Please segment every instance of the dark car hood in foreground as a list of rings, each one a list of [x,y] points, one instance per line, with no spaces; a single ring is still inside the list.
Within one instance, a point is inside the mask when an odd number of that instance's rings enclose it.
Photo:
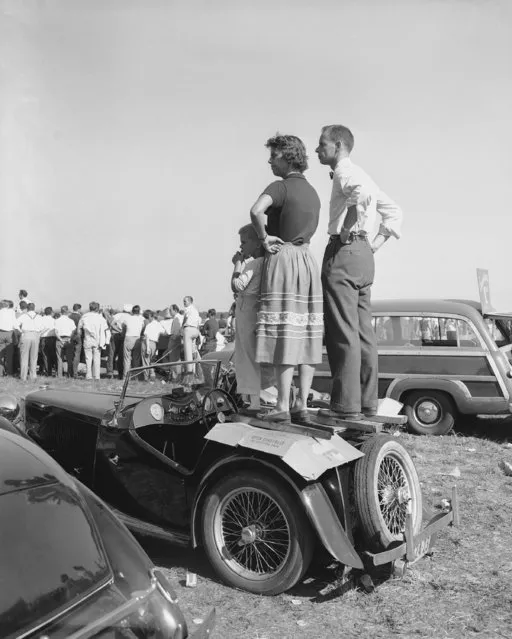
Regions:
[[[45,389],[32,392],[27,395],[25,399],[26,404],[36,402],[41,405],[58,408],[80,414],[101,419],[106,413],[114,408],[114,402],[119,399],[121,393],[113,392],[106,392],[57,389]],[[135,403],[141,399],[141,396],[132,396],[126,395],[124,402],[124,406]]]
[[[2,432],[0,442],[0,496],[10,492],[31,487],[47,485],[58,482],[68,485],[72,482],[65,472],[59,467],[57,463],[33,443],[16,436]]]

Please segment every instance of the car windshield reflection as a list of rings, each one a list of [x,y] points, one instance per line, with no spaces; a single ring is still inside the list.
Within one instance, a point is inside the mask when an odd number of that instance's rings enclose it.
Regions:
[[[191,362],[180,362],[156,364],[150,366],[131,369],[126,377],[123,388],[122,399],[126,396],[149,396],[165,394],[169,393],[175,389],[183,388],[185,392],[201,388],[206,390],[217,387],[221,362],[213,360],[199,360]]]

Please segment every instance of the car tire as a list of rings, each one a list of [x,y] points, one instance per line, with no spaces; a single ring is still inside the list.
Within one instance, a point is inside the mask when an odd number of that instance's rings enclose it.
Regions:
[[[360,449],[364,456],[356,461],[354,472],[354,492],[355,506],[365,550],[379,552],[386,549],[394,542],[403,541],[407,511],[412,513],[413,531],[415,535],[420,531],[422,523],[422,493],[417,473],[413,462],[408,452],[394,437],[379,435],[365,441]]]
[[[246,471],[221,480],[210,489],[204,501],[201,520],[203,541],[206,553],[213,567],[222,580],[233,587],[263,595],[275,595],[290,589],[305,573],[311,561],[315,542],[314,534],[299,499],[284,483],[258,472]]]
[[[451,400],[447,395],[441,392],[424,390],[410,391],[404,399],[404,410],[408,420],[408,428],[410,432],[422,435],[444,435],[449,433],[453,429],[455,421],[455,409]]]

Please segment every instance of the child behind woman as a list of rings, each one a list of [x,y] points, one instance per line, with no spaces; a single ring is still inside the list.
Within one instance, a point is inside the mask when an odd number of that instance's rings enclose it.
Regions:
[[[256,413],[260,407],[260,399],[261,377],[260,366],[256,361],[256,327],[260,290],[261,274],[263,263],[263,249],[252,224],[248,224],[240,229],[240,251],[235,254],[233,258],[234,269],[231,282],[231,287],[236,296],[235,351],[234,359],[238,393],[248,395],[250,400],[249,410]]]

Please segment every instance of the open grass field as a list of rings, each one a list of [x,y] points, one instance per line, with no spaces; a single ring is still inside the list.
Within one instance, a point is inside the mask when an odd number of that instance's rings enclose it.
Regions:
[[[499,466],[500,461],[512,462],[512,423],[470,421],[452,435],[434,438],[420,437],[400,433],[399,438],[414,458],[422,486],[425,505],[433,510],[443,497],[449,497],[453,483],[458,487],[462,525],[441,531],[432,558],[425,558],[411,568],[403,579],[383,579],[370,595],[355,587],[333,598],[320,595],[331,573],[318,567],[310,570],[304,581],[291,592],[272,598],[256,596],[231,589],[218,582],[201,551],[185,551],[150,540],[141,540],[154,562],[165,568],[177,592],[191,628],[214,606],[217,610],[217,623],[214,637],[221,639],[305,639],[344,638],[439,637],[444,639],[489,638],[512,639],[512,477],[506,475]],[[110,389],[119,388],[120,382],[72,380],[41,380],[36,383],[24,383],[11,379],[2,380],[2,389],[21,397],[45,382],[61,387]],[[197,586],[191,589],[185,586],[186,571],[197,573]]]

